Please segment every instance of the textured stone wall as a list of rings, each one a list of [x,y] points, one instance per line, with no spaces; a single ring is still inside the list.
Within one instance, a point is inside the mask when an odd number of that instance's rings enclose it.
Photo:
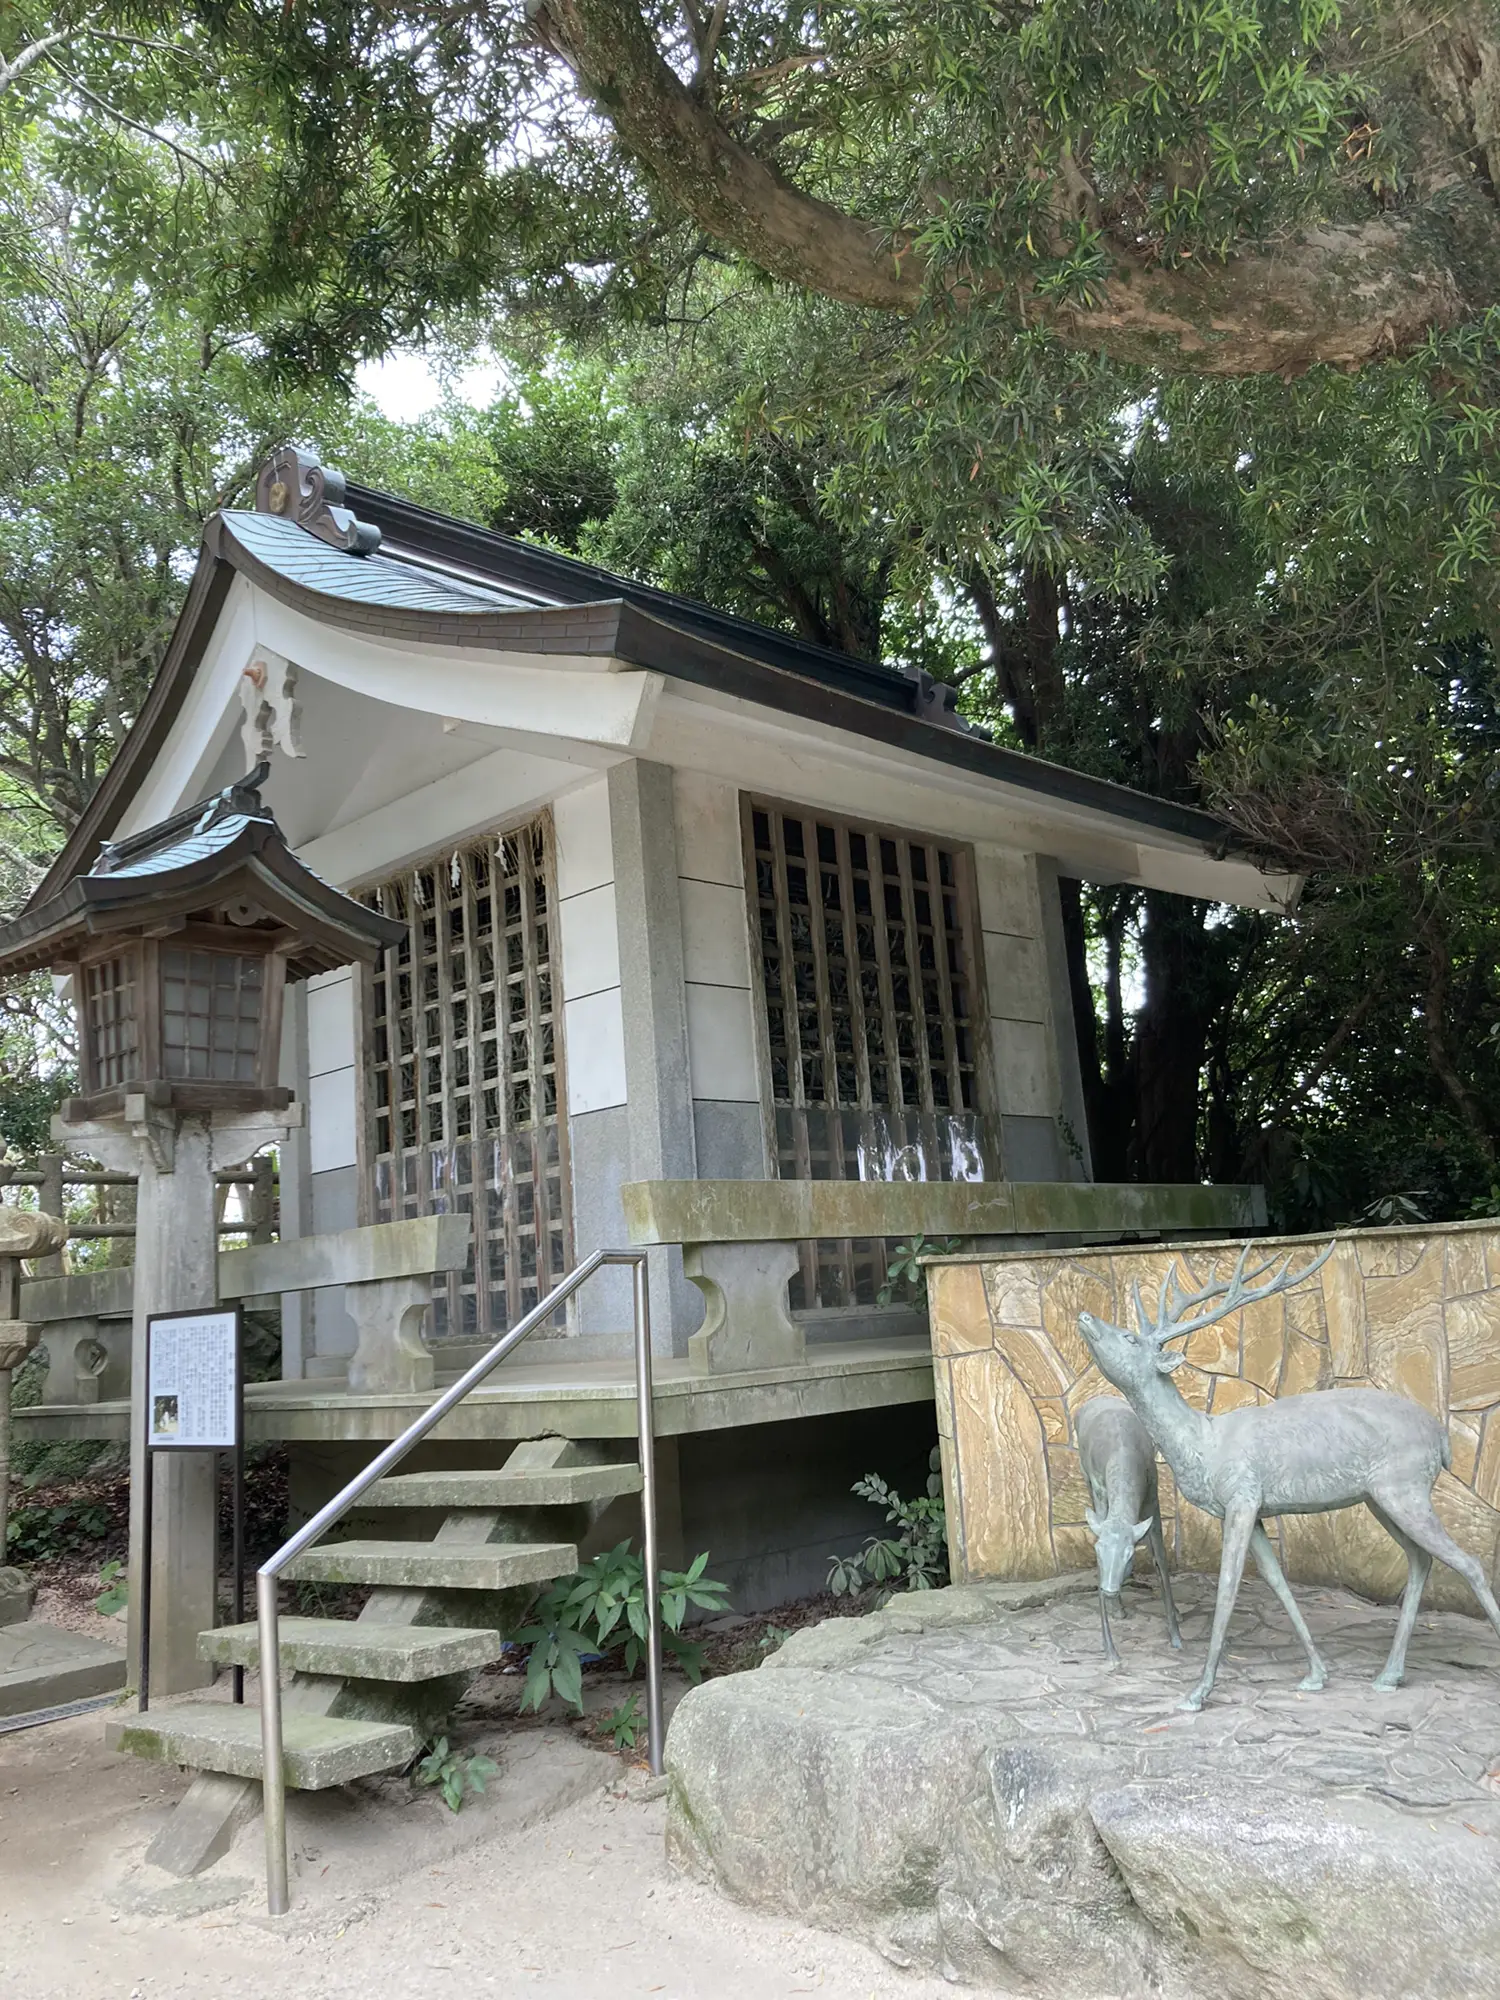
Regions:
[[[1241,1245],[1231,1242],[946,1258],[928,1269],[938,1413],[955,1581],[1037,1578],[1093,1563],[1074,1429],[1076,1408],[1093,1396],[1113,1392],[1093,1365],[1076,1326],[1081,1311],[1126,1324],[1133,1279],[1150,1298],[1174,1257],[1186,1286],[1228,1271]],[[1336,1385],[1372,1385],[1405,1393],[1449,1425],[1453,1468],[1439,1478],[1434,1503],[1449,1529],[1500,1584],[1500,1224],[1362,1231],[1341,1239],[1327,1265],[1303,1287],[1257,1304],[1193,1335],[1174,1380],[1189,1403],[1213,1413]],[[1339,1584],[1383,1600],[1400,1593],[1405,1558],[1363,1507],[1268,1523],[1290,1577],[1306,1582]],[[1168,1550],[1179,1568],[1217,1571],[1221,1525],[1180,1497],[1163,1466],[1162,1501]],[[1428,1598],[1435,1604],[1472,1610],[1474,1601],[1452,1572],[1435,1565]],[[1265,1239],[1267,1252],[1283,1244],[1301,1259],[1321,1249],[1327,1238]]]

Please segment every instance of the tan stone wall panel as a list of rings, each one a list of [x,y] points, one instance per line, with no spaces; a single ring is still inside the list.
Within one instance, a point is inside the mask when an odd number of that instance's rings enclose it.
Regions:
[[[1465,1484],[1478,1485],[1475,1476],[1481,1437],[1482,1419],[1474,1420],[1456,1415],[1450,1415],[1448,1428],[1453,1472]],[[1494,1495],[1486,1493],[1484,1497],[1494,1500]]]
[[[1051,1501],[1051,1514],[1054,1530],[1059,1525],[1076,1525],[1084,1522],[1091,1501],[1078,1450],[1068,1446],[1048,1445],[1046,1459]]]
[[[962,1469],[966,1577],[1037,1578],[1055,1573],[1055,1557],[1050,1534],[1050,1505],[1045,1446],[1040,1420],[1024,1384],[1001,1359],[985,1356],[958,1357],[949,1364],[952,1371],[956,1450]]]
[[[1410,1273],[1424,1254],[1427,1246],[1414,1236],[1399,1231],[1361,1233],[1352,1239],[1359,1269],[1364,1278],[1398,1276]]]
[[[1172,1566],[1212,1574],[1218,1573],[1222,1554],[1222,1522],[1179,1496],[1175,1547],[1168,1545]]]
[[[988,1305],[990,1322],[994,1328],[1012,1327],[1039,1330],[1043,1326],[1040,1282],[1035,1274],[1010,1265],[987,1265],[979,1267],[984,1273],[984,1290]]]
[[[1042,1323],[1055,1350],[1071,1368],[1075,1377],[1085,1372],[1092,1362],[1078,1329],[1078,1315],[1086,1311],[1107,1322],[1116,1323],[1118,1300],[1114,1283],[1099,1273],[1068,1266],[1048,1278],[1042,1287]]]
[[[1332,1361],[1326,1343],[1289,1335],[1283,1360],[1281,1380],[1277,1388],[1279,1397],[1306,1393],[1332,1386]]]
[[[1335,1246],[1331,1259],[1318,1273],[1335,1376],[1363,1378],[1367,1371],[1363,1281],[1353,1244],[1343,1240]]]
[[[1276,1296],[1245,1309],[1240,1315],[1240,1374],[1272,1395],[1277,1391],[1288,1339],[1283,1296]]]
[[[1238,1375],[1240,1366],[1240,1320],[1243,1315],[1236,1313],[1226,1320],[1200,1329],[1191,1336],[1182,1349],[1193,1366],[1218,1375]]]
[[[1190,1365],[1178,1368],[1172,1378],[1184,1400],[1192,1407],[1202,1412],[1207,1412],[1214,1384],[1219,1378]]]
[[[975,1264],[950,1264],[931,1267],[928,1272],[929,1314],[934,1353],[954,1355],[991,1346],[993,1333],[986,1300],[982,1266]]]
[[[1068,1390],[1065,1401],[1071,1420],[1083,1403],[1102,1395],[1113,1395],[1118,1393],[1102,1374],[1092,1361],[1084,1374],[1078,1378]]]
[[[1455,1540],[1479,1560],[1493,1586],[1496,1579],[1497,1548],[1500,1544],[1500,1512],[1459,1481],[1448,1470],[1440,1473],[1433,1492],[1433,1505],[1438,1516]],[[1453,1605],[1474,1609],[1474,1600],[1466,1584],[1444,1568],[1444,1578],[1451,1578],[1456,1593],[1446,1600]],[[1433,1575],[1436,1580],[1438,1570],[1435,1564]]]
[[[1399,1275],[1372,1275],[1366,1279],[1364,1294],[1368,1372],[1376,1386],[1405,1394],[1446,1423],[1448,1407],[1448,1362],[1442,1297],[1443,1245],[1437,1241],[1407,1260],[1407,1268]]]
[[[1093,1569],[1097,1566],[1093,1540],[1086,1526],[1057,1523],[1053,1529],[1053,1539],[1055,1547],[1058,1573],[1081,1569]]]
[[[1450,1299],[1461,1294],[1484,1292],[1490,1281],[1486,1271],[1485,1240],[1483,1235],[1454,1230],[1447,1235],[1445,1243],[1445,1266],[1444,1289]]]
[[[1068,1444],[1070,1440],[1070,1430],[1066,1404],[1061,1398],[1036,1398],[1036,1406],[1042,1423],[1044,1435],[1048,1444]]]
[[[1450,1403],[1458,1409],[1481,1409],[1500,1402],[1500,1285],[1494,1290],[1480,1295],[1449,1298],[1443,1311],[1450,1364]]]
[[[1490,1507],[1500,1507],[1500,1411],[1491,1410],[1484,1419],[1482,1439],[1477,1450],[1471,1454],[1467,1474],[1461,1463],[1458,1451],[1454,1452],[1453,1475],[1462,1483],[1471,1487],[1477,1496]],[[1451,1438],[1457,1426],[1450,1426]]]
[[[1210,1407],[1211,1414],[1220,1415],[1232,1410],[1260,1404],[1267,1404],[1275,1398],[1253,1382],[1229,1376],[1219,1376],[1214,1379]]]

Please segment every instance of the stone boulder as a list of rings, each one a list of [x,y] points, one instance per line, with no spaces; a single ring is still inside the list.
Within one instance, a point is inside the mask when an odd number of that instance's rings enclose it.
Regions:
[[[1381,1695],[1369,1685],[1388,1648],[1394,1614],[1335,1590],[1299,1594],[1334,1678],[1320,1695],[1298,1693],[1302,1656],[1269,1592],[1246,1583],[1215,1698],[1199,1715],[1174,1707],[1201,1660],[1213,1596],[1208,1578],[1179,1578],[1185,1652],[1169,1650],[1155,1593],[1130,1585],[1119,1672],[1102,1661],[1092,1574],[1025,1584],[969,1586],[903,1599],[869,1618],[836,1620],[795,1635],[760,1670],[705,1683],[681,1702],[668,1735],[669,1852],[677,1864],[745,1902],[866,1938],[899,1964],[971,1984],[1069,1999],[1150,1993],[1162,2000],[1257,2000],[1292,1992],[1301,2000],[1443,2000],[1500,1993],[1500,1645],[1475,1621],[1450,1613],[1423,1619],[1411,1644],[1406,1688]]]

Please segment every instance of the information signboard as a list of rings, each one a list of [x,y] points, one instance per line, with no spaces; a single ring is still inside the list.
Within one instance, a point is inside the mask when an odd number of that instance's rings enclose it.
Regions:
[[[230,1454],[232,1494],[232,1555],[234,1616],[237,1623],[244,1618],[244,1557],[242,1311],[237,1307],[149,1315],[146,1327],[146,1394],[143,1421],[147,1471],[142,1506],[144,1551],[140,1598],[141,1625],[138,1706],[144,1713],[150,1698],[152,1543],[155,1479],[151,1463],[156,1452],[205,1451]],[[244,1668],[234,1668],[234,1699],[243,1702]]]
[[[148,1442],[151,1449],[192,1449],[235,1450],[239,1442],[240,1404],[240,1317],[237,1308],[204,1312],[152,1316],[148,1324]]]

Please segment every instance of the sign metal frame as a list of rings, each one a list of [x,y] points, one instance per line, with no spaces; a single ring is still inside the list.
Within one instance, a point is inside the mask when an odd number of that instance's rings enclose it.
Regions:
[[[210,1450],[217,1464],[223,1455],[230,1459],[232,1498],[232,1568],[235,1623],[245,1622],[244,1469],[244,1323],[241,1303],[149,1314],[146,1321],[145,1391],[141,1416],[145,1451],[145,1487],[142,1506],[143,1550],[141,1581],[138,1713],[149,1709],[150,1685],[155,1454]],[[159,1325],[207,1320],[229,1323],[232,1330],[233,1380],[229,1400],[230,1422],[214,1443],[179,1442],[175,1437],[154,1433],[153,1344]],[[244,1667],[234,1667],[234,1702],[244,1703]],[[216,1579],[219,1541],[216,1518],[214,1539]],[[215,1512],[217,1517],[217,1484],[215,1480]]]

